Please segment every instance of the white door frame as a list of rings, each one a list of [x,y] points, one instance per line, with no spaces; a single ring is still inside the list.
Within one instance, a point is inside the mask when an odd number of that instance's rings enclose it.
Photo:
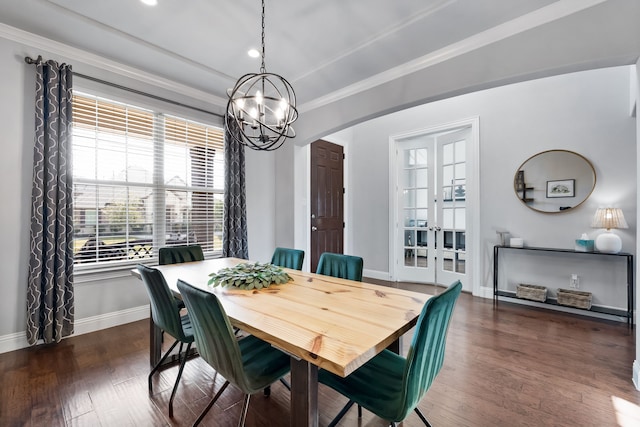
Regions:
[[[466,274],[468,283],[463,283],[464,290],[469,291],[478,296],[482,295],[481,282],[476,279],[480,270],[480,215],[479,206],[480,194],[479,151],[479,116],[456,121],[389,136],[389,219],[389,274],[391,281],[396,279],[396,255],[398,251],[398,221],[398,205],[397,190],[398,186],[397,173],[396,149],[398,140],[429,134],[435,134],[466,127],[470,127],[470,135],[467,145],[467,210],[474,213],[468,223],[466,245],[466,252],[469,253]]]

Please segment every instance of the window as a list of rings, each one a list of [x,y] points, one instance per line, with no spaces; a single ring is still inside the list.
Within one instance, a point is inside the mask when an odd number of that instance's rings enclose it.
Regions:
[[[224,177],[223,131],[219,128],[173,116],[84,94],[73,93],[73,135],[74,223],[74,252],[76,264],[134,261],[157,256],[157,248],[164,246],[199,243],[206,254],[221,251]]]

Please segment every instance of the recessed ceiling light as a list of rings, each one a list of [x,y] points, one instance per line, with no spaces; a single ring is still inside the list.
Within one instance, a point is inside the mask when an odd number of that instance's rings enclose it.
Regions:
[[[139,0],[143,3],[149,6],[156,6],[158,2],[156,1],[158,0]]]
[[[260,54],[258,50],[256,49],[251,49],[248,51],[248,55],[253,58],[256,58],[260,56]]]

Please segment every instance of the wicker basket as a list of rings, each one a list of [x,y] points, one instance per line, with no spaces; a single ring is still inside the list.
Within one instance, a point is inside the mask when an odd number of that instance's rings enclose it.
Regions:
[[[565,289],[558,289],[557,296],[557,300],[558,304],[568,306],[584,309],[590,309],[592,301],[592,293],[588,292]]]
[[[541,302],[545,302],[547,297],[547,288],[543,286],[527,284],[517,284],[516,295],[519,298],[531,300]]]

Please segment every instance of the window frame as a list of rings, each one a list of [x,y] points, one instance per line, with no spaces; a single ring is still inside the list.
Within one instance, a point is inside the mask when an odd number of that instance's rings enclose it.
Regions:
[[[137,109],[146,110],[152,113],[154,126],[153,151],[163,153],[166,146],[172,142],[163,137],[159,138],[156,131],[160,123],[164,132],[165,119],[169,118],[191,123],[208,128],[216,129],[223,139],[224,133],[222,126],[214,120],[203,120],[203,116],[195,117],[184,112],[169,108],[163,103],[151,103],[139,102],[127,96],[106,95],[90,88],[75,88],[74,95],[100,100],[109,103],[120,104]],[[147,258],[102,261],[82,263],[74,262],[74,272],[80,279],[75,282],[80,282],[94,280],[84,276],[96,274],[104,278],[124,277],[130,275],[130,269],[137,264],[158,264],[158,250],[166,236],[167,218],[167,206],[163,203],[154,203],[153,212],[154,223],[152,232],[153,240],[153,251],[151,256]],[[224,150],[223,142],[214,149],[219,150],[215,155],[220,157],[215,164],[222,175],[222,183],[220,187],[212,187],[215,183],[211,181],[211,186],[180,185],[176,186],[166,182],[162,174],[165,161],[164,157],[160,160],[153,159],[153,173],[162,178],[153,180],[152,184],[142,184],[137,182],[105,181],[97,179],[73,178],[74,190],[76,185],[121,185],[125,188],[149,188],[156,194],[162,194],[162,200],[167,191],[183,191],[192,194],[196,192],[204,192],[219,200],[223,211],[224,201]],[[221,245],[211,250],[205,250],[205,258],[221,257],[222,253]],[[218,217],[206,224],[213,225],[219,222],[222,227],[222,211]],[[162,227],[156,228],[156,218],[161,218]],[[185,146],[191,146],[189,142],[185,140]],[[74,134],[73,127],[70,134]],[[129,238],[127,231],[127,242]],[[127,195],[127,202],[130,200]],[[74,214],[76,213],[74,204]]]

